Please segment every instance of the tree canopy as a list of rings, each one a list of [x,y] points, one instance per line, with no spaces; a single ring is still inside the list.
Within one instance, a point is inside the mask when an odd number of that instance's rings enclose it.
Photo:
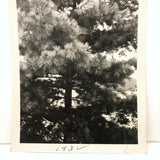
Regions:
[[[17,0],[19,39],[20,67],[21,93],[21,142],[29,143],[97,143],[112,144],[137,143],[137,113],[136,82],[134,86],[128,82],[137,81],[133,77],[136,71],[137,28],[137,17],[138,4],[137,0],[57,0]]]

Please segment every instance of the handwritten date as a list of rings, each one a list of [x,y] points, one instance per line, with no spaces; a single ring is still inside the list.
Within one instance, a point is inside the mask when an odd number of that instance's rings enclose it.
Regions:
[[[77,146],[73,145],[75,146],[71,145],[70,145],[64,146],[66,145],[58,146],[56,149],[56,151],[64,151],[62,152],[69,151],[73,151],[80,150],[86,148],[89,144],[85,145],[81,146],[83,145],[80,146],[76,145]]]

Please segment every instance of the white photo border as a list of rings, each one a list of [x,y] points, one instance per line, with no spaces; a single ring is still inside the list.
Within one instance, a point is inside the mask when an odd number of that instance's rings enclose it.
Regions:
[[[12,138],[11,151],[16,152],[42,152],[65,153],[147,153],[147,144],[146,137],[147,139],[146,120],[146,63],[146,30],[147,8],[147,0],[139,0],[138,21],[138,70],[137,68],[138,73],[137,82],[138,90],[137,94],[138,102],[138,144],[111,144],[113,145],[107,144],[52,144],[30,143],[20,143],[20,85],[19,75],[20,77],[19,68],[19,59],[18,36],[17,13],[16,4],[16,0],[9,0],[8,6],[9,6],[10,33],[12,57]]]

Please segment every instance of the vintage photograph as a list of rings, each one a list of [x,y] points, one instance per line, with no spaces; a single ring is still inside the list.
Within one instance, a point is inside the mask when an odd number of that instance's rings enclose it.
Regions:
[[[138,136],[139,123],[138,122],[137,85],[137,76],[138,38],[139,0],[17,0],[16,4],[18,27],[18,50],[20,81],[20,101],[19,118],[20,122],[19,141],[20,144],[85,144],[83,148],[90,144],[133,144],[138,145],[139,141]],[[70,150],[74,149],[70,145]],[[61,148],[63,151],[67,148]]]
[[[77,0],[17,0],[20,61],[21,119],[21,126],[20,143],[76,143],[121,144],[137,144],[137,107],[136,84],[136,79],[137,19],[138,4],[137,0]]]

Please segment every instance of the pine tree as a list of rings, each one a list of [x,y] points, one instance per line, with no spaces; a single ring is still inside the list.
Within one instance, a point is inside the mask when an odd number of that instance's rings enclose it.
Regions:
[[[125,88],[127,81],[136,70],[136,66],[137,30],[137,16],[138,2],[135,0],[124,0],[120,1],[112,0],[55,0],[26,0],[25,2],[21,0],[17,0],[18,19],[19,29],[20,72],[21,86],[21,142],[56,143],[137,143],[137,131],[136,127],[127,128],[131,122],[136,121],[137,113],[136,95],[135,97],[136,86],[132,88],[132,92],[130,96],[126,93],[131,88]]]

